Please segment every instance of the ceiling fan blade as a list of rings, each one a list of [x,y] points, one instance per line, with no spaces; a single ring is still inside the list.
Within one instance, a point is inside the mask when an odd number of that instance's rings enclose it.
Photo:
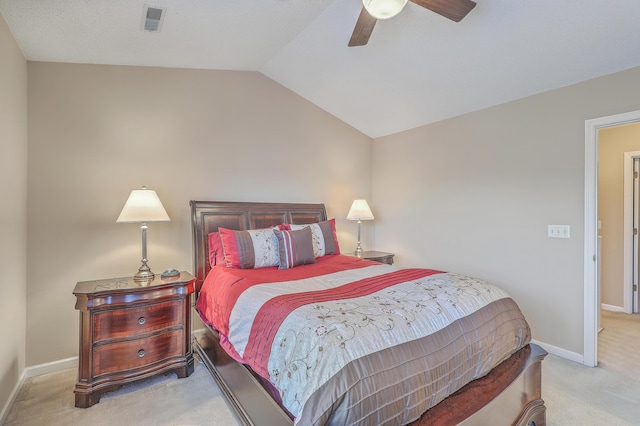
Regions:
[[[461,20],[476,6],[476,2],[469,0],[409,0],[416,4],[426,8],[440,15],[457,22]]]
[[[348,44],[349,47],[358,46],[362,46],[367,44],[371,34],[377,21],[378,20],[374,18],[366,11],[367,10],[363,7],[357,21],[353,32],[350,40]]]

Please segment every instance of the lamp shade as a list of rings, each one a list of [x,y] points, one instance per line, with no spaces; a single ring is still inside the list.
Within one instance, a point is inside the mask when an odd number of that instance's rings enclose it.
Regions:
[[[133,223],[148,222],[171,221],[159,198],[154,190],[149,190],[144,187],[139,190],[132,190],[130,195],[125,204],[116,222],[119,223]]]
[[[390,19],[400,13],[405,6],[408,0],[363,0],[363,4],[368,13],[373,17],[380,20]]]
[[[368,205],[366,200],[358,198],[353,203],[348,213],[347,218],[349,220],[373,220],[374,217]]]

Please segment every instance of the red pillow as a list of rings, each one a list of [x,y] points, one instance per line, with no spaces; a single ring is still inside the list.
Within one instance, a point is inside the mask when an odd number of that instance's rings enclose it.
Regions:
[[[224,264],[224,254],[221,237],[219,232],[213,232],[208,234],[209,260],[211,267],[218,265]]]

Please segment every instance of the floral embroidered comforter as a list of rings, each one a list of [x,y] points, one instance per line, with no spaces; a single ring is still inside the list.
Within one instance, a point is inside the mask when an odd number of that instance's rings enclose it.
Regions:
[[[470,277],[426,269],[405,269],[346,256],[335,255],[319,258],[319,263],[282,271],[274,268],[243,270],[215,267],[208,276],[197,303],[197,308],[204,320],[220,332],[222,346],[235,358],[271,382],[279,393],[283,405],[295,418],[297,424],[405,424],[417,419],[423,412],[472,380],[484,376],[496,365],[530,341],[529,327],[517,306],[502,289]]]

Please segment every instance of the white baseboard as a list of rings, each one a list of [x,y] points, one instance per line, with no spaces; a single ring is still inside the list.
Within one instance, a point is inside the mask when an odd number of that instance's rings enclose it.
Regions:
[[[201,328],[200,328],[192,330],[192,335],[199,334],[204,332],[207,331],[207,328],[205,327]]]
[[[21,376],[14,388],[8,400],[0,413],[0,425],[4,424],[5,418],[8,414],[9,409],[13,403],[21,387],[26,379],[44,374],[55,372],[70,368],[76,368],[78,365],[78,356],[39,365],[28,367],[23,371]]]
[[[44,374],[60,371],[65,369],[77,367],[78,365],[78,356],[69,358],[38,365],[25,368],[26,378],[38,376]]]
[[[8,415],[9,410],[17,396],[18,392],[22,386],[26,378],[25,370],[23,372],[4,406],[0,412],[0,425],[4,424],[6,420],[6,416]]]
[[[550,354],[581,364],[584,364],[584,358],[583,354],[578,353],[574,352],[549,344],[535,340],[532,340],[532,342],[540,346],[544,349]]]
[[[604,310],[616,312],[625,312],[624,309],[624,308],[618,306],[605,304],[601,304],[601,309]]]

